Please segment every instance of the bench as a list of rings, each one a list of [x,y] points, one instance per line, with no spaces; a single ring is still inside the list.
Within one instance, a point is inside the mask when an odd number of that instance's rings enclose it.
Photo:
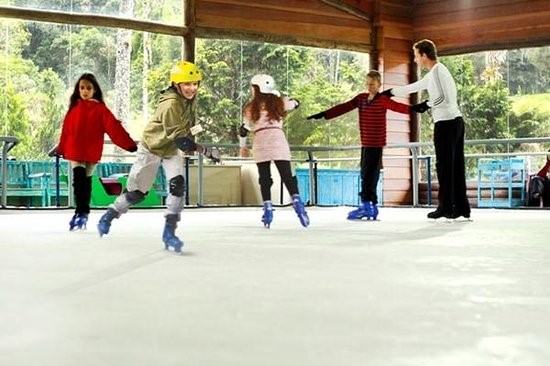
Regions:
[[[28,162],[11,160],[5,162],[7,173],[6,187],[0,186],[7,198],[11,197],[13,201],[18,203],[23,202],[26,207],[38,206],[45,207],[49,205],[48,190],[51,178],[51,174],[46,172],[32,173],[32,170]]]

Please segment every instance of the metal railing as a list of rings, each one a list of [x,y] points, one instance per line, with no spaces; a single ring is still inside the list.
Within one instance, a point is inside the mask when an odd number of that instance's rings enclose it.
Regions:
[[[384,149],[408,149],[411,155],[397,155],[385,156],[385,159],[407,158],[411,159],[412,181],[412,205],[415,207],[419,206],[420,161],[425,161],[427,166],[428,204],[430,204],[431,198],[431,161],[435,159],[435,154],[422,154],[423,149],[433,149],[433,142],[414,142],[410,143],[400,143],[388,144]],[[307,152],[308,159],[293,159],[293,161],[307,163],[309,167],[310,186],[310,196],[313,200],[310,204],[316,204],[315,199],[316,182],[315,175],[315,171],[318,163],[333,161],[360,161],[359,157],[353,158],[319,158],[315,157],[315,153],[321,152],[352,151],[360,150],[362,146],[291,146],[291,151],[298,151]],[[493,139],[465,140],[465,145],[479,145],[483,146],[492,145],[510,145],[540,143],[550,143],[550,137],[543,137],[539,138],[527,138]],[[520,156],[538,156],[547,155],[548,151],[533,152],[519,151],[515,150],[510,152],[490,153],[465,154],[465,158],[503,157]],[[231,144],[225,145],[207,144],[211,146],[234,148],[238,145]]]
[[[19,143],[19,139],[13,136],[0,136],[0,141],[2,144],[2,153],[1,157],[2,169],[2,178],[1,176],[2,188],[1,200],[0,204],[4,209],[7,205],[7,155],[9,151]]]
[[[415,142],[411,143],[404,143],[388,144],[384,149],[408,149],[409,155],[386,155],[384,159],[411,159],[412,199],[412,204],[415,208],[419,205],[420,162],[425,161],[427,170],[428,196],[431,197],[431,162],[435,156],[434,154],[424,154],[423,150],[433,150],[433,142]],[[319,163],[339,161],[360,161],[359,157],[322,158],[317,156],[320,152],[360,151],[361,146],[291,146],[291,152],[305,152],[308,158],[292,158],[293,162],[308,164],[310,184],[309,184],[311,204],[316,205],[316,171]],[[550,143],[550,137],[535,138],[490,139],[478,140],[466,140],[464,145],[511,145],[537,143]],[[205,161],[203,155],[199,154],[195,156],[187,156],[185,160],[186,166],[186,174],[188,174],[188,166],[196,161],[198,174],[197,201],[198,206],[204,206],[203,189],[203,172]],[[539,156],[546,155],[547,151],[533,152],[520,151],[514,150],[509,152],[465,154],[466,158],[525,156]],[[7,152],[18,142],[17,138],[10,136],[0,137],[0,142],[3,142],[2,156],[6,156]],[[238,151],[239,144],[228,144],[202,143],[206,146],[216,147],[222,150],[227,149]],[[236,160],[253,163],[253,159],[233,156],[223,156],[222,159],[227,161]],[[127,157],[131,158],[133,154],[123,153],[125,154],[105,154],[104,157],[112,157],[116,158]],[[7,180],[6,175],[7,171],[4,167],[2,177],[3,188]],[[4,189],[2,195],[2,206],[6,207],[6,197]],[[56,177],[57,182],[60,177]]]

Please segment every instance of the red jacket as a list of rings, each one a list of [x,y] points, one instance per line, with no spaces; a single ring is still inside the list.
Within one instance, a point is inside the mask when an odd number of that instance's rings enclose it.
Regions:
[[[72,161],[96,163],[100,161],[102,154],[104,142],[104,135],[106,132],[114,144],[127,151],[136,151],[136,144],[122,125],[114,116],[107,106],[95,100],[79,100],[75,106],[67,112],[63,124],[60,141],[55,151],[66,159]]]
[[[361,93],[349,101],[335,106],[325,111],[325,119],[331,119],[346,113],[357,108],[359,113],[359,124],[361,143],[362,147],[382,147],[386,145],[386,131],[387,127],[386,112],[388,109],[405,114],[409,113],[409,106],[395,101],[384,95],[378,94],[374,98],[369,104],[368,99],[369,93]]]

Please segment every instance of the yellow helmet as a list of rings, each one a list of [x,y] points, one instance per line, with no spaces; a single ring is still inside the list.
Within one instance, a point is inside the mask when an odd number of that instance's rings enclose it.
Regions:
[[[202,77],[200,70],[198,69],[196,65],[190,62],[186,61],[180,61],[175,64],[171,70],[170,75],[170,81],[176,84],[186,82],[197,82],[201,81]]]

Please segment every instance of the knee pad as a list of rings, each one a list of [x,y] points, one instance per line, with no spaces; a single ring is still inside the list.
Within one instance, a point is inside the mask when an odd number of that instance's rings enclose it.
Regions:
[[[125,194],[127,201],[132,205],[136,204],[144,200],[145,198],[145,193],[142,192],[138,190],[134,190],[136,191],[127,191]]]
[[[273,181],[271,177],[265,178],[260,177],[259,180],[260,187],[261,186],[271,187],[273,183]]]
[[[169,184],[169,193],[177,197],[183,197],[185,192],[185,179],[182,175],[178,175],[170,179]]]

